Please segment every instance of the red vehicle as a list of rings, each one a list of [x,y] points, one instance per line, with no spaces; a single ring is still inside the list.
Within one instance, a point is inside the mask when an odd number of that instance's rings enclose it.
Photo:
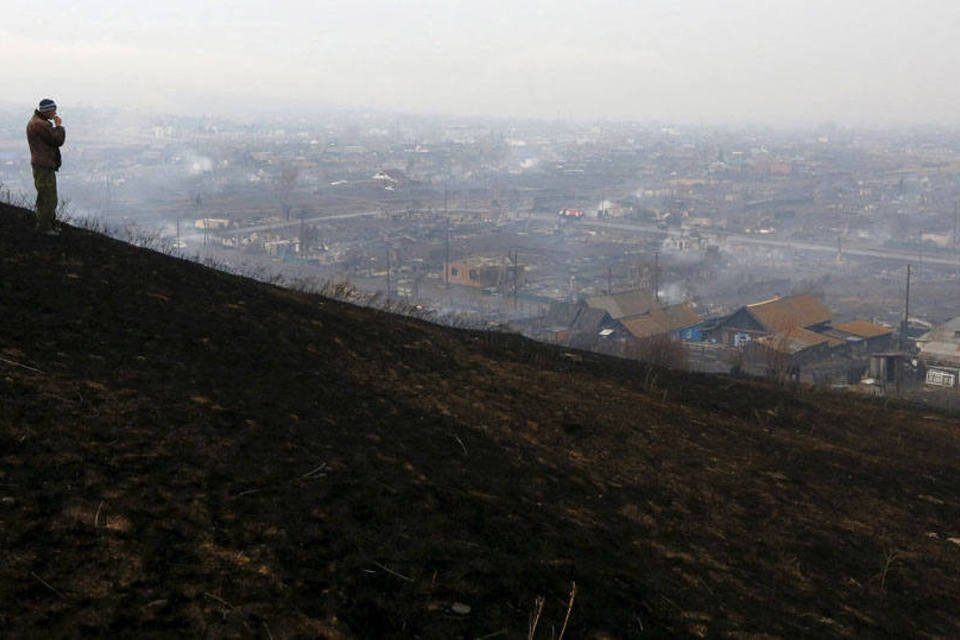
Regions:
[[[584,217],[584,211],[580,209],[572,208],[561,208],[558,215],[562,218],[566,218],[579,219]]]

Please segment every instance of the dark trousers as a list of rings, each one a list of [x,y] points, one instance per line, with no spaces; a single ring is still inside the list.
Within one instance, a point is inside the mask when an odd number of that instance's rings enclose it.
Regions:
[[[37,193],[36,205],[37,227],[38,231],[47,231],[53,228],[55,222],[58,200],[56,170],[46,167],[32,166],[34,181]]]

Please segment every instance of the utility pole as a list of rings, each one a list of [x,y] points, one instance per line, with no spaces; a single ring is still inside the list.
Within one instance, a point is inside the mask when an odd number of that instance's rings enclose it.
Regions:
[[[513,255],[513,265],[514,279],[513,285],[514,308],[516,312],[518,304],[518,277],[519,273],[518,268],[518,250],[514,248]]]
[[[300,215],[299,238],[298,243],[301,260],[306,255],[305,248],[304,240],[305,236],[305,214],[301,210]]]
[[[612,267],[608,265],[608,283],[607,292],[608,296],[613,294],[612,287]]]
[[[654,281],[653,285],[655,296],[655,301],[658,305],[659,303],[659,252],[655,252],[655,258],[654,275],[653,273]]]
[[[956,249],[958,241],[958,225],[960,225],[960,201],[955,201],[954,208],[953,237],[952,235],[954,249]]]
[[[446,182],[444,185],[444,205],[445,231],[445,249],[444,272],[444,282],[445,288],[449,288],[449,275],[450,253],[450,221],[448,209],[448,190]]]
[[[391,251],[388,246],[386,257],[386,299],[389,301],[391,293]]]
[[[444,276],[444,284],[447,289],[449,286],[450,254],[450,226],[449,219],[447,216],[446,221],[445,244]]]
[[[911,265],[907,264],[907,274],[904,317],[901,328],[899,342],[899,352],[896,359],[896,393],[900,396],[902,385],[903,371],[905,364],[905,352],[904,354],[906,334],[909,324],[910,281],[911,279]]]
[[[900,351],[903,351],[905,347],[905,338],[908,326],[909,316],[910,294],[911,266],[909,263],[907,267],[906,294],[905,299],[905,306],[904,317],[901,329],[899,344]]]

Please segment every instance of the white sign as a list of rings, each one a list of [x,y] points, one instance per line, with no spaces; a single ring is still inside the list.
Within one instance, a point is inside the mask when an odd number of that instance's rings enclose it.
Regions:
[[[956,374],[941,370],[931,369],[926,373],[926,383],[933,386],[952,387],[956,385]]]

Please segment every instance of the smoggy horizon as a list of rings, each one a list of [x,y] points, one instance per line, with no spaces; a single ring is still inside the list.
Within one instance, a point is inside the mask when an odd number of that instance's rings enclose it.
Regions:
[[[915,5],[883,0],[865,5],[851,0],[771,3],[761,6],[742,0],[632,3],[608,0],[586,4],[569,1],[521,3],[424,2],[402,3],[374,0],[352,3],[284,1],[275,6],[241,0],[228,4],[175,0],[159,5],[90,1],[81,6],[63,1],[42,3],[14,0],[5,4],[0,29],[0,62],[5,70],[5,100],[30,104],[52,95],[62,104],[114,105],[178,113],[220,113],[237,116],[310,108],[357,108],[463,116],[559,119],[665,120],[682,123],[808,124],[829,121],[851,125],[960,124],[960,86],[951,82],[960,45],[953,36],[960,25],[960,5],[938,0]]]

